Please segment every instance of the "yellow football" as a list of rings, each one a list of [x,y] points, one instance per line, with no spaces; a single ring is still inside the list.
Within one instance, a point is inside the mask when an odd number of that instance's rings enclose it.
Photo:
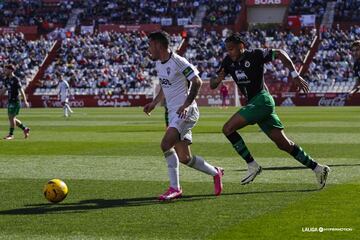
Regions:
[[[63,201],[66,197],[68,193],[68,188],[66,184],[62,180],[58,179],[52,179],[47,182],[44,187],[43,192],[44,195],[47,200],[53,203],[57,203]]]

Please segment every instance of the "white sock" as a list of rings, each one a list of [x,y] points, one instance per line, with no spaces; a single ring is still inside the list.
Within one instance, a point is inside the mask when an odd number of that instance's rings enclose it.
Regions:
[[[65,105],[64,110],[64,116],[67,117],[68,117],[68,110]]]
[[[187,163],[188,166],[205,173],[209,175],[214,176],[218,174],[218,173],[215,167],[206,162],[202,157],[198,156],[193,156],[191,160]]]
[[[168,173],[170,181],[170,187],[171,187],[178,190],[180,189],[179,176],[179,160],[176,152],[174,148],[171,148],[171,149],[163,153],[167,161],[168,167]]]
[[[71,114],[72,113],[73,113],[72,109],[71,109],[69,104],[65,104],[65,106]]]

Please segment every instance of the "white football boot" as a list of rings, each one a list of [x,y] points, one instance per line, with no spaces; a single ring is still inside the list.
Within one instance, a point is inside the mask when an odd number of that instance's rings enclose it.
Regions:
[[[320,187],[320,189],[324,188],[326,183],[327,177],[330,171],[330,168],[328,166],[324,165],[317,164],[316,168],[314,170],[318,183]]]
[[[248,166],[248,168],[247,175],[241,180],[241,184],[243,185],[247,184],[251,182],[255,179],[255,177],[261,173],[262,169],[260,165],[259,166],[256,162]]]

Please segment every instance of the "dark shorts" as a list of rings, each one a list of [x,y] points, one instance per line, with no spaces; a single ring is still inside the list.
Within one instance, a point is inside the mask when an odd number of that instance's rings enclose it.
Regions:
[[[268,135],[273,128],[283,129],[284,127],[280,120],[275,111],[275,103],[273,97],[265,89],[258,94],[251,99],[248,104],[239,110],[238,113],[243,117],[244,117],[249,124],[253,124],[257,123],[262,130]]]
[[[8,108],[8,115],[11,116],[17,116],[19,114],[20,108],[20,102],[9,102],[8,105],[7,110]]]

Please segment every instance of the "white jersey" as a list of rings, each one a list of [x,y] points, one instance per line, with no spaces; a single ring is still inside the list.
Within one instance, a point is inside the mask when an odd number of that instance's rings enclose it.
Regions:
[[[62,98],[64,97],[68,97],[69,93],[70,87],[67,81],[63,80],[59,83],[58,88],[59,86],[59,94]]]
[[[185,101],[188,96],[191,85],[191,79],[199,74],[198,70],[184,58],[175,53],[171,53],[170,59],[162,64],[159,60],[156,63],[156,68],[158,75],[160,84],[164,93],[166,101],[167,107],[170,111],[168,112],[177,111],[179,107],[183,105]],[[196,106],[195,99],[191,105],[192,106]]]

